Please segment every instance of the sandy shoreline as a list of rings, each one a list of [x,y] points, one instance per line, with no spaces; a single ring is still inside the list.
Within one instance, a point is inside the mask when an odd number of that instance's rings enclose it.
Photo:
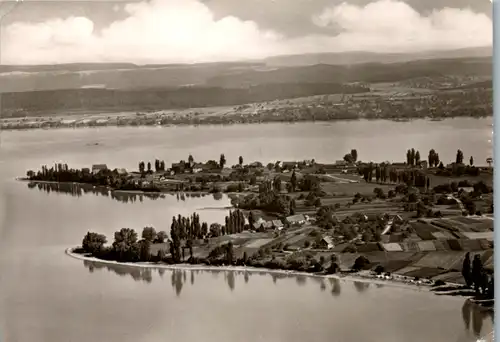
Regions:
[[[139,262],[137,263],[129,263],[106,260],[102,260],[94,257],[89,257],[73,252],[74,248],[70,247],[65,250],[65,254],[75,259],[84,261],[97,262],[104,264],[128,266],[129,267],[162,269],[173,270],[186,270],[209,271],[217,270],[222,271],[235,271],[259,273],[280,274],[284,274],[294,276],[303,276],[319,278],[331,278],[353,282],[357,282],[370,283],[376,285],[385,285],[393,287],[397,287],[417,291],[426,291],[431,292],[431,286],[426,284],[414,284],[392,279],[386,280],[360,275],[347,275],[341,276],[333,274],[329,275],[322,275],[303,272],[283,270],[278,270],[245,266],[215,266],[201,265],[183,264],[171,265]]]

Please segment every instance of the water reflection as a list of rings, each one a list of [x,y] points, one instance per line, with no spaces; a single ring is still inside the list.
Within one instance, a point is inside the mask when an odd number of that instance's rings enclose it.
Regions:
[[[128,203],[143,202],[144,198],[152,200],[164,199],[168,195],[176,197],[177,201],[186,201],[186,198],[199,198],[207,196],[209,195],[205,193],[171,193],[167,194],[163,193],[144,193],[120,191],[112,191],[105,187],[99,186],[94,186],[89,184],[69,183],[60,183],[28,182],[27,185],[29,189],[37,189],[45,192],[49,194],[52,192],[69,195],[75,197],[80,197],[89,194],[105,197],[124,203]],[[211,196],[216,200],[220,200],[224,197],[222,193],[218,193]]]
[[[297,275],[296,278],[296,283],[300,286],[304,286],[307,282],[307,276],[303,275]]]
[[[108,264],[95,261],[90,261],[84,260],[83,265],[91,274],[97,270],[106,270],[114,273],[122,277],[129,276],[136,281],[141,281],[145,283],[152,283],[156,271],[161,279],[168,270],[171,274],[171,284],[176,296],[180,296],[184,287],[188,282],[188,272],[189,274],[189,282],[193,287],[195,283],[195,274],[204,273],[211,273],[213,277],[217,278],[222,273],[230,291],[234,291],[236,286],[237,278],[242,276],[246,285],[252,273],[247,271],[207,270],[193,270],[175,269],[169,270],[162,268],[147,268],[133,267],[117,264]],[[484,335],[483,326],[485,319],[489,319],[493,322],[493,315],[492,311],[485,309],[466,300],[462,307],[462,317],[466,331],[477,337]],[[331,295],[335,297],[340,296],[341,292],[341,281],[336,278],[323,278],[315,277],[310,280],[317,282],[321,291],[326,291],[329,284]],[[264,271],[256,274],[263,276],[271,276],[275,284],[278,279],[291,278],[295,278],[297,285],[304,286],[307,282],[307,276],[303,275],[294,275],[282,273],[268,273]],[[366,282],[354,281],[353,283],[354,287],[358,293],[363,293],[370,287],[370,283]]]
[[[250,278],[253,272],[244,271],[231,271],[214,269],[212,270],[196,270],[174,269],[170,270],[163,268],[158,268],[154,267],[148,268],[134,267],[118,264],[109,264],[97,261],[93,261],[83,260],[84,267],[91,273],[97,270],[106,270],[122,277],[130,276],[134,281],[142,281],[146,283],[151,283],[154,279],[154,273],[158,272],[159,277],[163,278],[166,272],[171,272],[171,284],[177,296],[180,296],[183,288],[188,282],[194,287],[195,281],[195,274],[204,273],[210,273],[216,280],[222,272],[230,291],[234,291],[236,286],[237,278],[241,275],[245,284],[248,284]],[[279,279],[291,278],[295,278],[296,284],[303,287],[307,282],[307,276],[303,275],[295,275],[283,273],[270,273],[264,271],[253,273],[266,277],[271,276],[272,280],[276,284]],[[329,278],[332,295],[336,296],[340,295],[340,283],[339,279]],[[317,282],[321,291],[326,291],[328,283],[324,278],[315,277],[311,280]]]
[[[370,284],[371,283],[366,282],[354,281],[353,284],[358,293],[362,293],[366,291],[369,288]]]
[[[336,278],[329,278],[331,285],[331,294],[336,297],[337,295],[338,297],[341,293],[341,291],[340,280]]]
[[[492,320],[492,324],[494,315],[492,311],[484,308],[473,303],[468,300],[467,299],[462,307],[462,316],[465,328],[465,330],[473,334],[476,338],[481,336],[485,334],[482,328],[483,326],[484,320],[488,318]]]
[[[235,287],[235,272],[231,271],[229,271],[227,275],[227,282],[229,287],[231,291],[233,291]]]

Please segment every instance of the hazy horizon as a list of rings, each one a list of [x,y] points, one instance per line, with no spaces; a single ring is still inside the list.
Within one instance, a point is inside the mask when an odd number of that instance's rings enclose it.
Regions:
[[[297,1],[289,8],[281,1],[249,0],[259,10],[251,10],[248,4],[236,4],[223,0],[200,1],[194,0],[155,0],[132,3],[122,2],[73,2],[55,3],[63,9],[57,10],[53,2],[0,3],[1,28],[0,37],[1,46],[0,63],[4,65],[33,65],[79,63],[183,64],[223,62],[249,62],[275,56],[326,53],[362,52],[369,53],[404,53],[415,54],[492,46],[491,4],[488,0],[475,2],[444,0],[436,2],[383,0],[374,1],[356,0],[345,2],[330,0]]]

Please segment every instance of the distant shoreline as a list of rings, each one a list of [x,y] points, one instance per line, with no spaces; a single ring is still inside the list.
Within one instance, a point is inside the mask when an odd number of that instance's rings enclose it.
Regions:
[[[460,115],[441,117],[421,117],[417,116],[413,117],[385,118],[365,118],[361,117],[343,118],[319,119],[283,120],[254,120],[241,122],[235,119],[231,121],[231,116],[226,117],[218,116],[213,116],[214,120],[201,120],[198,122],[175,122],[163,124],[151,123],[141,123],[133,122],[126,124],[119,124],[115,122],[102,124],[76,124],[57,125],[58,123],[53,117],[27,117],[36,120],[45,119],[44,123],[51,123],[47,126],[40,125],[38,128],[27,124],[21,126],[21,122],[26,118],[15,118],[5,119],[1,124],[0,129],[4,131],[51,130],[66,129],[103,128],[107,128],[154,127],[160,128],[171,127],[221,126],[245,125],[266,124],[289,124],[312,123],[325,123],[355,121],[392,121],[397,123],[421,120],[432,122],[438,122],[446,120],[459,118],[480,119],[492,118],[494,114],[481,116],[464,116]],[[84,120],[87,115],[93,115],[97,116],[100,114],[78,114],[79,119],[74,119],[75,121]],[[72,120],[71,116],[58,117],[59,121]],[[121,114],[116,114],[112,115],[108,114],[108,116],[112,116],[117,115],[113,118],[117,118]],[[55,123],[57,126],[50,126]]]

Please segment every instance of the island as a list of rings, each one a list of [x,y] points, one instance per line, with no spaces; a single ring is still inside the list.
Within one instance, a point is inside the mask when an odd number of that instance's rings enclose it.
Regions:
[[[80,247],[68,249],[70,255],[106,262],[116,262],[139,266],[175,267],[185,265],[220,267],[245,267],[306,273],[321,276],[347,276],[409,283],[432,289],[437,294],[470,296],[476,303],[492,308],[493,301],[493,197],[491,159],[486,166],[476,166],[472,155],[466,164],[462,150],[458,150],[454,161],[445,166],[435,149],[428,151],[427,160],[422,160],[420,151],[411,148],[407,150],[405,162],[381,163],[358,161],[358,152],[354,149],[344,155],[343,159],[330,164],[319,163],[314,160],[275,162],[264,165],[260,162],[245,163],[241,155],[235,165],[227,166],[226,157],[222,153],[218,161],[196,162],[193,156],[167,167],[164,161],[138,162],[138,171],[128,172],[123,169],[110,169],[102,163],[87,169],[72,169],[64,164],[57,164],[50,168],[44,165],[40,171],[29,171],[24,179],[32,184],[48,182],[55,184],[70,182],[105,188],[109,191],[124,191],[161,194],[166,192],[227,194],[231,199],[232,207],[224,222],[203,223],[198,214],[172,217],[170,232],[158,231],[153,227],[144,227],[140,236],[133,228],[120,228],[108,245],[108,237],[96,232],[89,232],[84,236]]]

